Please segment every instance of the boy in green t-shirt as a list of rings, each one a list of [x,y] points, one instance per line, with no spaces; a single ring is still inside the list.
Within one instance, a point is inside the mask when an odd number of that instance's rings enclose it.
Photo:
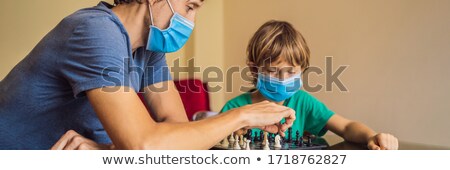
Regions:
[[[349,120],[337,114],[330,110],[321,102],[306,92],[299,89],[302,85],[301,75],[309,66],[310,51],[304,38],[292,25],[286,22],[278,21],[269,21],[258,30],[250,41],[247,50],[247,63],[251,69],[252,74],[254,78],[253,84],[256,84],[256,90],[251,92],[245,93],[227,102],[221,111],[223,112],[250,104],[267,100],[291,108],[296,111],[296,119],[292,127],[292,132],[299,132],[302,136],[305,131],[315,135],[322,136],[329,130],[344,138],[345,140],[358,143],[366,143],[369,149],[378,150],[393,150],[398,149],[398,139],[392,135],[384,133],[377,133],[365,125],[361,123]],[[261,127],[253,130],[258,132],[262,129],[277,134],[276,130]]]

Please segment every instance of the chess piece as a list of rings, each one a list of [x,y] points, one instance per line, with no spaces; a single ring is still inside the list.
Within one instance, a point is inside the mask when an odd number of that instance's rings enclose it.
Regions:
[[[299,146],[303,147],[305,143],[304,142],[304,141],[303,137],[300,137],[301,142],[300,140],[299,145]]]
[[[252,136],[252,129],[248,129],[247,131],[246,138],[249,140],[251,140]]]
[[[221,146],[223,141],[224,140],[222,140],[218,142],[215,146]]]
[[[263,137],[264,135],[262,145],[266,145],[267,142],[268,144],[268,132],[263,132]]]
[[[288,138],[287,142],[290,143],[292,142],[292,128],[289,128],[288,131]]]
[[[263,140],[264,132],[262,131],[260,131],[260,135],[258,136],[260,136],[259,141],[261,142],[265,141]]]
[[[298,138],[298,145],[299,147],[303,147],[304,145],[303,137],[301,136],[299,137]]]
[[[239,145],[242,146],[244,145],[244,140],[242,139],[244,139],[243,135],[241,135],[239,136],[240,142],[239,140]]]
[[[246,148],[246,143],[248,139],[245,137],[243,139],[243,145],[241,145],[242,149],[245,150]]]
[[[270,150],[269,143],[268,139],[266,137],[265,143],[263,149],[264,150]]]
[[[282,145],[286,142],[284,142],[284,138],[280,136],[280,145]]]
[[[220,141],[214,146],[221,146],[225,139],[224,139]]]
[[[246,142],[245,150],[251,150],[250,146],[250,142],[252,141],[248,140]]]
[[[308,136],[307,139],[308,139],[307,142],[307,146],[310,147],[312,146],[312,140],[311,136]]]
[[[229,146],[228,136],[222,140],[221,145],[222,147],[226,148],[230,147]]]
[[[275,144],[274,145],[275,148],[281,148],[281,139],[280,135],[276,135],[274,139]]]
[[[229,140],[230,143],[234,143],[235,141],[234,137],[234,133],[232,133]]]
[[[233,149],[237,150],[241,150],[241,148],[239,144],[239,139],[237,135],[236,136],[236,141],[235,141]]]
[[[296,141],[295,139],[294,143],[298,143],[299,135],[300,137],[300,133],[297,129],[296,134],[296,139],[295,137]]]

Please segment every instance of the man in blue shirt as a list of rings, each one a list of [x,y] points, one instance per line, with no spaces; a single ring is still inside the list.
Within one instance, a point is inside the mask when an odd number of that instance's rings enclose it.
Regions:
[[[273,133],[277,132],[283,135],[285,130],[291,126],[296,116],[291,109],[268,102],[264,102],[233,110],[210,119],[189,123],[179,96],[170,76],[167,66],[164,52],[172,52],[182,47],[189,36],[177,35],[192,29],[196,13],[204,0],[115,0],[115,6],[102,2],[95,7],[80,10],[64,19],[38,43],[36,47],[0,82],[0,149],[172,149],[208,149],[229,134],[238,129],[248,127],[259,127]],[[144,92],[146,103],[153,112],[151,116],[137,95],[139,91]],[[284,125],[274,125],[284,118],[288,119]],[[156,88],[165,90],[151,91]]]

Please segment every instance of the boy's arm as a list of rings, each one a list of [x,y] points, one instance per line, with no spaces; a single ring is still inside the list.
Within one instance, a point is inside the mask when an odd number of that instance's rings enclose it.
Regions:
[[[384,133],[380,133],[378,134],[373,130],[367,126],[359,122],[352,121],[345,118],[339,115],[335,114],[328,121],[326,127],[329,130],[344,138],[347,141],[359,143],[367,144],[368,148],[373,150],[386,149],[390,150],[394,150],[398,149],[398,140],[392,135]]]

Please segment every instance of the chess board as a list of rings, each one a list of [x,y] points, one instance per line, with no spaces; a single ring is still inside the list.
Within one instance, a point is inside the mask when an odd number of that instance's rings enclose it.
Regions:
[[[275,148],[274,146],[274,142],[269,142],[270,151],[271,150],[320,150],[328,148],[329,146],[325,139],[318,137],[314,137],[309,140],[303,141],[303,142],[302,146],[301,144],[300,146],[298,141],[286,142],[282,142],[281,146],[283,147],[279,148]],[[258,141],[252,141],[250,144],[250,150],[263,150],[264,145],[262,145],[262,142]],[[233,146],[234,146],[234,143],[230,143],[228,147],[223,147],[222,145],[218,144],[212,148],[210,149],[213,150],[235,150]],[[245,149],[240,149],[243,150]]]

